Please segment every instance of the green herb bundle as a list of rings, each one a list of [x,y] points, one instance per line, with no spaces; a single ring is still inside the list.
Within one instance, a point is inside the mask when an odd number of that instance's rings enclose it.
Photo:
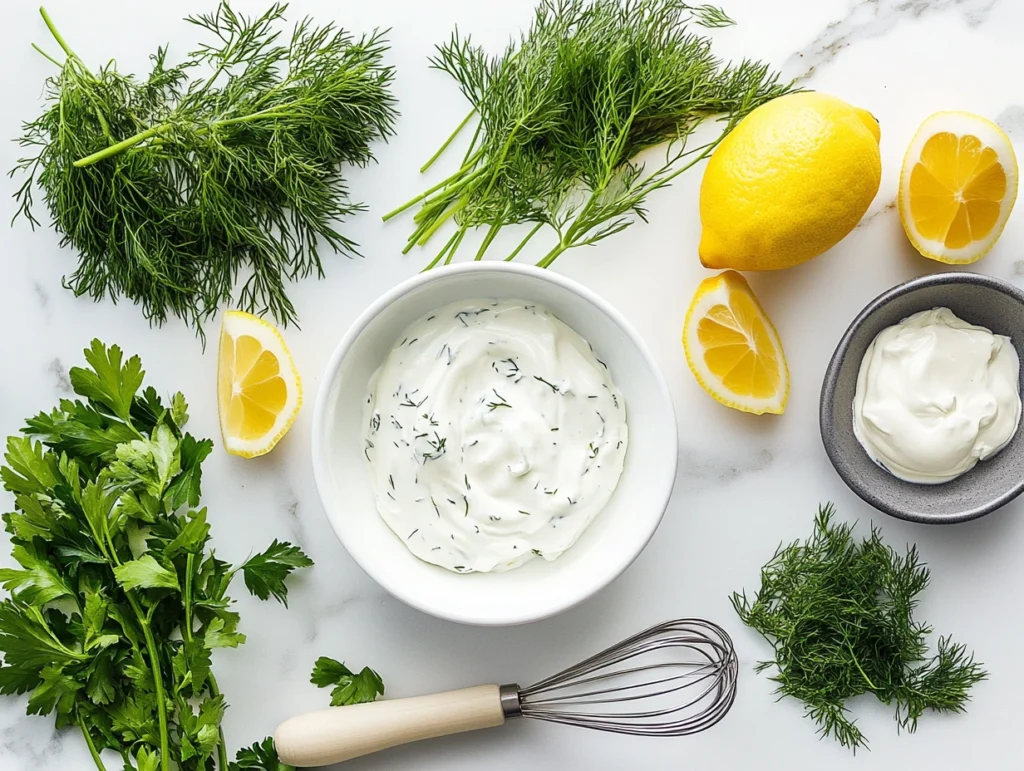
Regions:
[[[495,58],[456,31],[450,41],[439,47],[433,66],[453,76],[474,109],[422,170],[429,168],[461,131],[477,122],[467,154],[452,175],[386,216],[386,220],[418,204],[415,229],[404,251],[425,243],[451,218],[459,226],[429,266],[451,262],[468,230],[482,225],[488,229],[475,258],[480,260],[502,227],[533,222],[533,228],[506,259],[514,259],[544,224],[556,231],[558,242],[538,264],[547,267],[566,249],[595,243],[628,227],[636,217],[645,218],[645,197],[710,155],[722,138],[752,109],[789,90],[765,64],[749,61],[727,66],[712,54],[710,39],[691,32],[686,22],[716,28],[734,23],[719,9],[706,5],[694,7],[672,0],[542,0],[530,30]],[[721,115],[722,129],[718,137],[696,147],[687,141],[705,117]],[[644,150],[669,141],[664,159],[649,170],[635,158]]]
[[[774,647],[774,659],[758,665],[758,671],[775,666],[779,694],[800,699],[806,706],[806,715],[817,722],[822,736],[832,736],[848,748],[866,747],[867,741],[846,710],[845,700],[870,692],[886,705],[895,705],[898,727],[913,732],[924,711],[963,712],[972,686],[988,676],[963,645],[953,643],[949,637],[939,638],[936,655],[929,657],[925,638],[932,628],[913,618],[918,596],[928,584],[929,572],[913,546],[902,556],[883,543],[877,528],[860,544],[852,538],[852,525],[832,523],[833,509],[830,504],[817,512],[814,534],[804,543],[780,547],[761,573],[761,588],[752,602],[743,594],[734,594],[731,602],[744,623],[761,633]]]
[[[183,432],[188,408],[180,392],[165,405],[152,387],[140,391],[144,376],[138,356],[122,361],[121,349],[94,341],[85,354],[90,368],[71,368],[70,379],[79,400],[62,400],[58,408],[30,419],[21,437],[9,437],[1,476],[4,488],[15,496],[15,511],[2,515],[19,568],[0,569],[0,581],[11,596],[0,603],[0,694],[29,693],[28,713],[55,716],[57,727],[78,726],[100,771],[105,769],[100,753],[107,748],[121,755],[125,769],[199,771],[230,768],[220,724],[226,705],[211,667],[211,651],[244,643],[227,589],[239,571],[249,592],[287,602],[286,578],[293,570],[313,564],[295,545],[277,541],[236,568],[217,558],[209,548],[210,530],[205,507],[198,509],[203,462],[213,445]],[[273,742],[239,753],[239,768],[260,768]]]
[[[365,667],[357,674],[348,669],[345,664],[329,657],[322,656],[316,660],[310,681],[319,688],[332,687],[331,706],[342,706],[375,701],[378,695],[384,695],[384,684],[378,673],[369,667]]]
[[[152,324],[176,315],[197,327],[230,300],[239,271],[249,270],[234,304],[247,311],[270,314],[283,324],[297,319],[285,289],[285,281],[323,273],[320,245],[353,254],[356,246],[335,228],[340,219],[364,207],[350,201],[340,166],[371,161],[371,142],[390,135],[396,114],[390,90],[394,70],[381,62],[388,45],[379,31],[358,39],[331,25],[316,27],[308,17],[283,38],[275,28],[287,7],[277,3],[257,19],[238,15],[223,1],[214,13],[186,19],[210,36],[182,64],[170,65],[165,47],[157,50],[145,80],[119,73],[113,61],[93,72],[71,49],[43,10],[44,19],[63,52],[62,60],[44,53],[60,70],[47,81],[47,108],[40,118],[25,124],[21,145],[31,152],[13,171],[27,177],[16,195],[19,211],[35,226],[33,193],[38,184],[62,242],[79,252],[78,268],[65,282],[76,294],[115,299],[124,296],[139,305]]]

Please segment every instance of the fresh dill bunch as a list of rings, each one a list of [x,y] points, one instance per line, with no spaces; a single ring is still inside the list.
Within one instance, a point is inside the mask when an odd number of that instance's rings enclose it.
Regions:
[[[33,192],[37,184],[63,243],[79,252],[78,268],[64,283],[78,295],[131,299],[155,325],[175,315],[197,328],[229,301],[240,271],[249,270],[234,304],[247,311],[270,314],[281,323],[295,322],[296,312],[286,293],[284,282],[323,272],[320,249],[323,242],[336,252],[353,254],[357,247],[335,228],[339,220],[365,207],[351,201],[340,169],[345,164],[365,165],[372,159],[371,142],[390,136],[397,111],[390,90],[394,70],[381,62],[388,47],[381,31],[357,39],[331,24],[316,27],[308,17],[295,25],[289,37],[276,29],[288,6],[275,4],[261,16],[247,19],[222,2],[213,13],[185,19],[209,37],[179,65],[170,66],[165,47],[151,57],[152,71],[144,81],[118,72],[113,60],[94,72],[73,52],[43,9],[42,16],[63,52],[63,61],[44,53],[61,70],[47,81],[45,113],[25,126],[20,144],[32,152],[11,172],[26,176],[16,195],[18,213],[35,225]]]
[[[831,736],[849,748],[867,747],[867,741],[845,707],[846,700],[864,693],[872,693],[883,703],[894,706],[898,728],[914,732],[919,718],[925,711],[964,712],[970,687],[988,676],[964,646],[940,637],[935,655],[929,657],[925,637],[933,631],[930,626],[913,618],[919,595],[929,583],[929,571],[920,560],[916,547],[909,547],[903,556],[882,542],[879,531],[873,528],[870,537],[858,543],[852,538],[852,524],[834,524],[832,504],[819,508],[813,534],[807,541],[780,547],[761,571],[761,588],[751,602],[743,592],[732,595],[732,603],[743,622],[763,635],[774,647],[774,659],[758,664],[757,671],[776,667],[777,694],[798,698],[805,703],[805,715],[815,720],[822,736]]]
[[[507,259],[513,259],[545,224],[554,230],[559,241],[538,264],[547,267],[566,249],[595,243],[646,217],[645,197],[710,155],[727,132],[752,109],[790,90],[766,65],[748,60],[728,66],[712,54],[710,40],[691,31],[689,23],[715,28],[733,23],[720,8],[690,5],[670,0],[542,0],[530,29],[494,58],[457,31],[432,60],[432,65],[453,77],[474,109],[421,172],[430,167],[460,132],[477,122],[468,151],[454,174],[384,217],[385,221],[417,204],[416,226],[404,251],[425,243],[451,218],[459,226],[429,266],[451,262],[468,230],[482,225],[488,228],[476,258],[480,260],[503,226],[530,223],[534,226]],[[697,147],[688,141],[698,125],[709,116],[718,116],[723,125],[719,136]],[[635,159],[643,150],[668,142],[663,161],[650,168]]]

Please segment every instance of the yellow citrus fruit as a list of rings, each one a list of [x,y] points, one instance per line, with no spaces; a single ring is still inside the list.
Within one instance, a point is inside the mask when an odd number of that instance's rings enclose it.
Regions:
[[[302,404],[301,380],[281,333],[273,325],[251,314],[239,311],[228,311],[223,314],[219,347],[219,358],[217,379],[219,419],[224,446],[229,453],[245,457],[255,457],[269,452],[291,427]]]
[[[789,373],[782,346],[776,331],[743,276],[733,271],[727,271],[719,275],[706,279],[699,285],[686,315],[682,337],[687,363],[700,385],[717,401],[732,408],[756,414],[784,412],[789,394]]]
[[[871,114],[834,97],[812,91],[781,96],[750,112],[713,152],[703,178],[700,193],[701,237],[698,254],[705,267],[744,270],[776,270],[800,264],[826,251],[847,235],[860,221],[877,192],[880,183],[879,124]]]
[[[1011,141],[998,126],[985,118],[965,112],[946,111],[933,114],[922,123],[910,144],[902,165],[898,201],[900,217],[908,238],[923,256],[945,263],[962,264],[974,262],[986,254],[999,238],[1014,205],[1018,183],[1018,168]]]

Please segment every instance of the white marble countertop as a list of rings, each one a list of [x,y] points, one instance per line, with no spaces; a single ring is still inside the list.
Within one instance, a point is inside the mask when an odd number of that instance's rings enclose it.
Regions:
[[[818,391],[831,351],[851,318],[875,295],[898,282],[937,269],[907,244],[893,205],[903,151],[920,121],[936,109],[965,109],[994,118],[1024,149],[1024,102],[1016,87],[1024,77],[1024,5],[1014,0],[728,0],[725,7],[740,25],[715,32],[720,55],[765,58],[790,77],[869,109],[882,124],[883,181],[877,199],[860,227],[830,253],[798,268],[750,280],[784,340],[793,380],[788,412],[781,419],[757,418],[720,408],[703,393],[688,371],[678,339],[684,312],[704,271],[697,261],[699,168],[649,199],[650,219],[596,248],[563,256],[554,268],[583,282],[618,306],[645,337],[668,377],[680,422],[681,453],[677,489],[658,535],[625,575],[589,602],[554,619],[513,629],[466,628],[424,616],[388,596],[354,565],[331,532],[316,496],[309,461],[310,403],[279,448],[261,460],[234,459],[218,448],[205,465],[204,488],[218,554],[234,562],[278,536],[299,542],[318,564],[293,583],[290,608],[256,601],[236,586],[246,645],[217,655],[215,666],[230,706],[224,725],[231,750],[264,737],[287,715],[326,705],[327,694],[307,682],[313,660],[322,654],[378,669],[394,697],[488,682],[531,681],[651,623],[686,614],[723,622],[736,638],[742,664],[739,698],[728,720],[702,735],[677,739],[626,738],[533,723],[405,748],[345,766],[362,770],[674,769],[1019,768],[1024,658],[1018,653],[1024,626],[1017,604],[1024,575],[1024,499],[975,523],[949,527],[915,526],[875,513],[847,490],[828,463],[817,432]],[[795,701],[776,703],[768,677],[752,672],[769,648],[737,621],[726,599],[731,590],[754,586],[759,568],[778,543],[807,535],[818,502],[835,501],[841,518],[877,523],[893,546],[915,541],[934,572],[919,615],[972,647],[991,672],[964,716],[925,716],[916,735],[898,736],[890,711],[867,698],[853,704],[872,747],[855,758],[832,741],[820,742]],[[378,215],[426,187],[416,171],[466,112],[453,82],[427,67],[426,58],[456,22],[488,46],[499,46],[530,19],[534,0],[378,0],[368,3],[293,0],[292,19],[307,14],[359,31],[389,26],[402,117],[393,143],[377,148],[379,164],[348,174],[352,190],[371,210],[343,226],[367,254],[365,260],[329,259],[326,281],[307,280],[290,289],[303,325],[286,333],[311,398],[328,357],[345,328],[380,293],[423,267],[424,253],[400,256],[409,222],[381,223]],[[15,433],[25,417],[51,405],[70,390],[66,372],[93,336],[142,355],[148,381],[164,393],[181,389],[191,401],[193,434],[218,437],[214,389],[215,357],[181,323],[151,330],[134,306],[77,299],[60,284],[75,262],[48,227],[34,233],[21,221],[0,231],[0,435]],[[48,9],[84,60],[97,63],[116,56],[123,70],[139,71],[155,45],[169,40],[174,53],[190,48],[197,38],[181,17],[213,9],[213,0],[140,3],[129,0],[49,0]],[[49,39],[32,0],[8,0],[0,33],[0,71],[4,71],[0,137],[16,137],[22,120],[37,116],[48,64],[28,46]],[[9,771],[92,768],[80,735],[55,733],[51,719],[25,716],[25,698],[1,698],[0,703],[0,768]],[[971,268],[1024,285],[1024,212],[1017,211],[992,254]],[[0,170],[12,168],[19,149],[0,141]],[[264,0],[235,0],[238,10],[263,11]],[[3,176],[3,201],[16,185]],[[5,536],[0,563],[10,561]]]

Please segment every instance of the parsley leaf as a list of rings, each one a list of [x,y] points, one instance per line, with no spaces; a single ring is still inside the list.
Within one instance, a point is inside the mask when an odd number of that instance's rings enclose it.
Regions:
[[[144,374],[139,356],[132,356],[122,367],[122,351],[116,344],[106,348],[98,339],[94,339],[89,349],[85,350],[85,357],[92,369],[73,367],[68,373],[74,392],[87,398],[95,404],[103,406],[126,422],[130,422],[129,415],[134,397],[142,383]]]
[[[140,588],[160,588],[179,589],[177,575],[157,562],[155,558],[147,554],[137,560],[130,561],[114,568],[114,574],[119,584],[126,590]]]
[[[180,454],[179,459],[180,473],[168,487],[167,495],[170,506],[175,509],[186,505],[194,507],[199,503],[202,474],[201,464],[212,451],[213,443],[209,439],[198,442],[189,434],[185,434],[182,438],[179,447]]]
[[[343,663],[328,657],[321,657],[316,660],[311,676],[311,682],[321,688],[334,686],[331,695],[331,706],[343,706],[374,701],[378,695],[384,695],[384,684],[379,675],[368,667],[364,667],[357,675],[348,669]]]
[[[0,583],[10,592],[17,592],[21,599],[33,605],[42,606],[58,598],[72,595],[73,591],[60,574],[57,568],[40,556],[31,543],[14,545],[12,556],[25,569],[0,569]]]
[[[288,575],[296,569],[312,565],[312,561],[298,548],[286,542],[275,541],[264,552],[250,557],[241,567],[247,589],[261,600],[267,600],[271,594],[287,607],[287,588],[284,582]]]
[[[244,748],[238,751],[235,761],[230,764],[229,771],[241,771],[249,769],[260,771],[294,771],[294,767],[281,762],[278,758],[275,746],[272,738],[268,737],[261,743],[255,744],[248,748]]]

